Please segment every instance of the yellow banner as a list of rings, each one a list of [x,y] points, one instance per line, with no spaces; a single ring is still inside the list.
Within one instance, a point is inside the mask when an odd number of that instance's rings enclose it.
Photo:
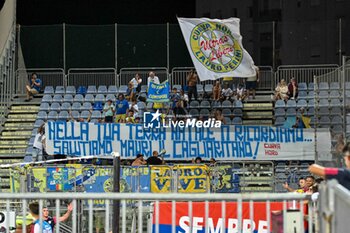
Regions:
[[[172,180],[171,181],[172,175],[172,170],[170,166],[151,166],[151,192],[156,193],[169,193],[171,192]]]
[[[30,187],[35,190],[30,190],[33,192],[46,192],[47,182],[47,169],[45,168],[32,168],[32,175],[34,178],[32,182],[33,182],[32,186]]]
[[[178,176],[177,181],[178,179],[178,186],[177,184],[178,189],[177,192],[180,193],[203,193],[207,192],[209,188],[209,184],[208,167],[205,165],[179,165],[174,168],[175,170],[176,168]]]

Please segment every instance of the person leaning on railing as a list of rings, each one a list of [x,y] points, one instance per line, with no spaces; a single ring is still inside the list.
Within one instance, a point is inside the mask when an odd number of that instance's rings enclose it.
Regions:
[[[346,166],[346,169],[342,168],[330,168],[321,166],[317,164],[314,164],[309,167],[309,171],[314,174],[322,177],[328,179],[336,179],[338,182],[340,184],[346,188],[350,190],[350,143],[347,143],[343,149],[344,150],[342,150]]]

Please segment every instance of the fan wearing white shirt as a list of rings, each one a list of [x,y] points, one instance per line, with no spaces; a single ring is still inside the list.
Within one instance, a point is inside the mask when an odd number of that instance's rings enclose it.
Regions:
[[[156,75],[155,77],[155,73],[151,71],[149,74],[148,80],[147,82],[147,86],[148,88],[151,82],[156,84],[160,84],[159,79]]]
[[[136,74],[134,78],[130,80],[132,81],[128,82],[132,84],[132,87],[135,94],[137,91],[138,84],[139,86],[142,82],[142,79],[141,79],[139,74]]]

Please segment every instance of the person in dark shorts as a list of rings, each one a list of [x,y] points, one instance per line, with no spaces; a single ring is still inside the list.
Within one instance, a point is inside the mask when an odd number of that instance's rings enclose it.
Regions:
[[[349,190],[350,190],[350,143],[347,143],[343,149],[343,153],[346,166],[346,168],[331,168],[325,167],[315,164],[314,164],[309,167],[309,171],[314,174],[322,177],[328,179],[336,179],[338,182],[340,184]]]

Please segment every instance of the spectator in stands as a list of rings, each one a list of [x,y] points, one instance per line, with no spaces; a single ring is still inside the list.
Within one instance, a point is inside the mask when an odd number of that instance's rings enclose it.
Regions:
[[[190,102],[192,98],[192,94],[194,97],[196,101],[198,98],[197,86],[196,86],[198,81],[198,77],[195,71],[193,70],[191,70],[187,76],[187,78],[188,94],[189,102]]]
[[[221,109],[216,109],[214,115],[215,120],[220,121],[224,124],[226,124],[226,122],[225,118],[222,114],[222,113]]]
[[[290,192],[304,193],[305,183],[306,182],[304,178],[302,177],[300,178],[299,179],[299,189],[295,190],[290,187],[289,186],[287,182],[283,185],[284,188]]]
[[[144,158],[143,154],[137,154],[136,159],[132,162],[131,166],[139,166],[146,165],[147,163],[144,159]]]
[[[105,123],[113,123],[113,119],[116,109],[115,111],[115,107],[113,103],[112,104],[112,99],[108,99],[108,100],[105,104],[103,108],[104,120]]]
[[[284,101],[288,100],[288,86],[287,86],[285,81],[283,78],[279,83],[275,89],[275,99],[278,100],[286,100]]]
[[[210,158],[210,165],[215,165],[216,164],[216,160],[214,158]]]
[[[77,122],[90,122],[92,113],[92,112],[91,108],[89,111],[89,115],[88,115],[87,119],[82,118],[80,117],[77,119],[74,118],[71,111],[69,111],[70,119],[70,121]]]
[[[289,99],[293,99],[291,100],[297,99],[298,95],[298,85],[295,78],[293,77],[290,82],[288,86],[288,93]]]
[[[139,118],[141,117],[135,117],[135,124],[139,124],[141,119]]]
[[[186,108],[187,108],[189,102],[189,98],[188,95],[183,91],[185,90],[181,90],[180,93],[180,99],[181,99],[183,103],[183,107]]]
[[[181,98],[180,94],[177,92],[177,88],[174,87],[172,90],[172,93],[170,95],[170,99],[172,103],[172,109],[174,109],[175,108],[177,103]]]
[[[255,99],[256,92],[256,88],[259,81],[260,81],[259,72],[259,68],[256,66],[254,66],[255,72],[256,70],[256,75],[249,77],[246,79],[246,83],[247,95],[249,99],[251,92],[252,94],[252,98]]]
[[[134,124],[135,122],[134,111],[133,110],[129,110],[128,113],[128,115],[126,119],[126,123],[129,123]]]
[[[220,100],[221,89],[220,82],[221,81],[216,81],[215,86],[214,84],[212,92],[213,94],[213,100],[216,101]]]
[[[179,101],[177,101],[176,105],[173,109],[173,112],[175,119],[173,120],[177,121],[178,120],[182,120],[186,119],[187,112],[186,111],[184,107],[183,108],[183,103],[180,99]]]
[[[33,218],[33,224],[31,229],[31,233],[51,233],[53,232],[51,227],[49,223],[45,221],[42,222],[42,224],[40,224],[39,208],[39,204],[38,202],[34,202],[29,204],[29,211]],[[40,231],[40,228],[42,228],[42,231]]]
[[[202,158],[201,157],[197,157],[194,159],[193,157],[192,162],[192,163],[197,164],[202,164],[203,162]]]
[[[149,76],[147,82],[147,86],[148,88],[151,82],[156,84],[160,84],[159,78],[156,76],[155,77],[155,73],[151,71],[149,74]]]
[[[135,97],[132,101],[132,103],[129,107],[129,110],[133,110],[135,119],[139,116],[139,109],[138,107],[136,98]]]
[[[336,179],[341,185],[350,190],[350,143],[347,143],[343,149],[343,156],[346,166],[346,168],[329,168],[314,164],[309,167],[309,171],[314,174],[318,176],[320,176],[327,179]]]
[[[224,88],[221,91],[221,95],[220,100],[228,100],[232,98],[230,97],[232,97],[234,93],[232,89],[230,88],[228,84],[225,84]]]
[[[33,150],[32,159],[34,162],[37,161],[42,161],[43,159],[43,151],[42,138],[44,134],[44,130],[45,124],[42,124],[38,129],[37,133],[34,140],[33,146]]]
[[[244,85],[240,83],[237,85],[236,94],[236,99],[239,100],[244,101],[246,97],[246,90],[244,89]]]
[[[40,79],[38,78],[36,73],[33,73],[30,80],[29,81],[29,85],[26,85],[26,89],[27,99],[24,101],[30,101],[33,97],[35,95],[39,93],[40,92],[42,83]]]
[[[130,82],[129,82],[132,86],[133,90],[133,94],[134,92],[135,94],[140,92],[141,90],[141,86],[142,80],[139,74],[137,73],[133,79],[132,78]]]
[[[129,82],[127,91],[126,96],[125,98],[129,101],[131,101],[136,95],[135,91],[133,90],[137,90],[133,88],[133,84],[131,82],[130,84]]]
[[[116,122],[119,123],[125,123],[126,117],[127,111],[128,113],[129,106],[128,102],[124,97],[124,95],[120,93],[118,96],[118,100],[116,102]]]
[[[44,207],[42,211],[43,215],[43,220],[47,222],[51,227],[52,231],[54,231],[54,228],[57,222],[57,221],[56,217],[53,217],[49,215],[49,211],[47,207]],[[73,206],[72,203],[67,206],[67,211],[64,215],[60,216],[58,220],[59,222],[63,222],[67,220],[70,216],[73,210]]]
[[[147,159],[146,161],[148,165],[162,165],[164,162],[163,156],[161,160],[158,156],[160,154],[156,151],[153,151],[152,156]]]

